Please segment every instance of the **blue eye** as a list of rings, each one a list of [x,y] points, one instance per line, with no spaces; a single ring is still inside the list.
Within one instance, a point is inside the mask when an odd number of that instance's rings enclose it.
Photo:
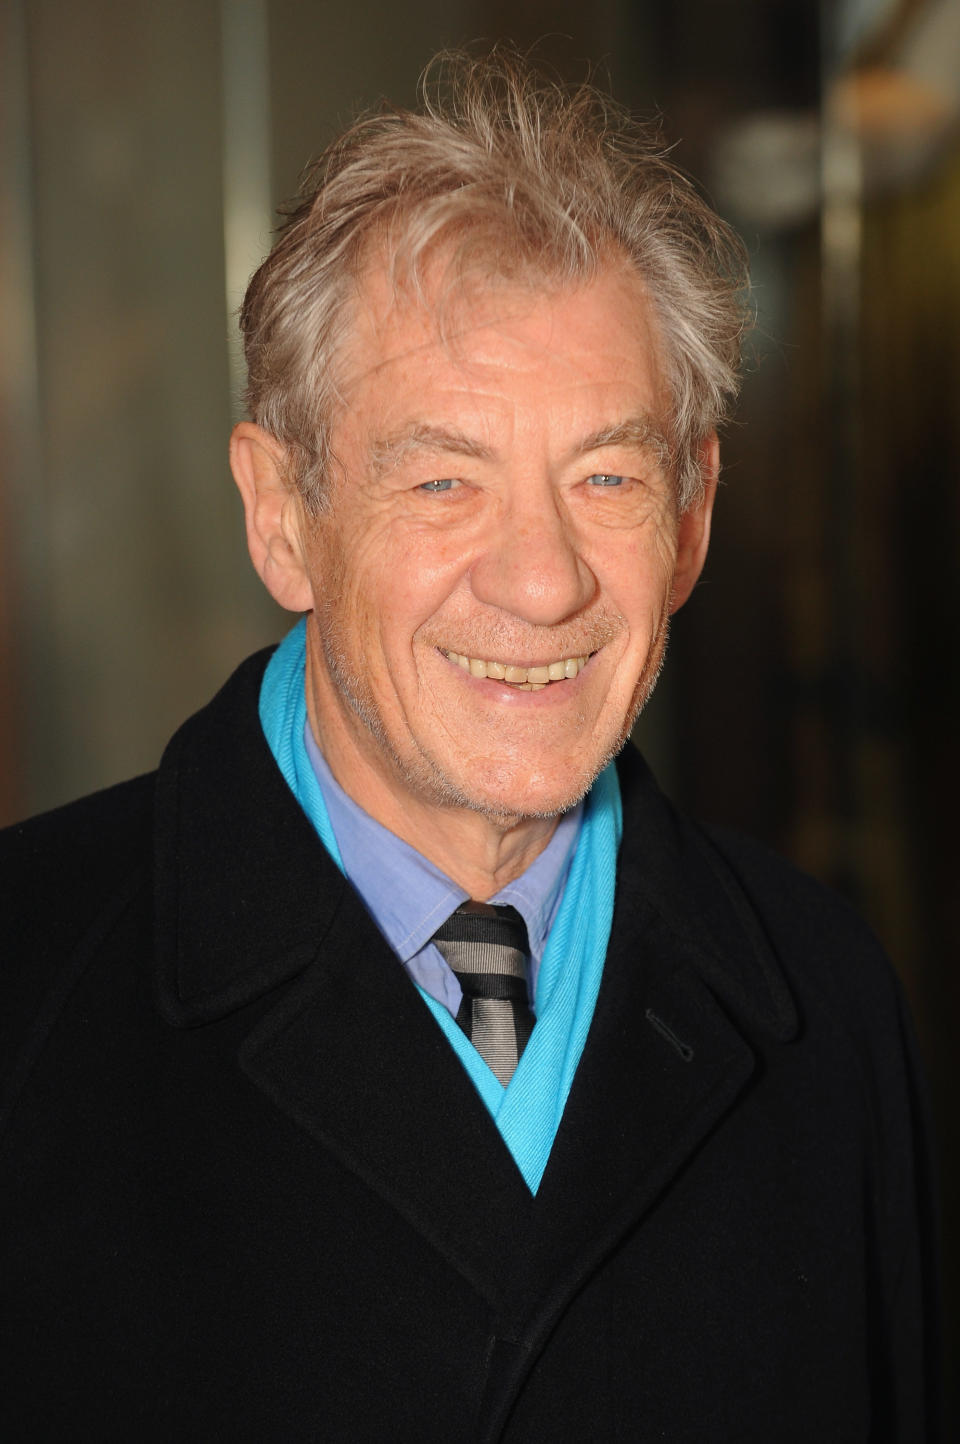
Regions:
[[[587,478],[588,485],[607,487],[618,487],[623,483],[624,477],[620,475],[608,474],[593,474]]]
[[[456,478],[443,478],[422,483],[418,489],[433,494],[445,493],[450,491],[459,484]]]

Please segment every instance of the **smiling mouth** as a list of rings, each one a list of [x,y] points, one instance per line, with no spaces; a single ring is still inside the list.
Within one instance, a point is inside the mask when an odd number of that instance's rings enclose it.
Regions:
[[[440,649],[449,660],[477,678],[487,678],[505,683],[518,689],[530,691],[541,690],[555,682],[574,679],[585,666],[593,654],[559,659],[548,664],[529,667],[469,657],[446,649]]]

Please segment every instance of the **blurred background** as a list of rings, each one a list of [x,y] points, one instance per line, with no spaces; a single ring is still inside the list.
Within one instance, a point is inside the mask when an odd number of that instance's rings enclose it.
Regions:
[[[913,1004],[932,1087],[943,1178],[947,1296],[956,1358],[959,1175],[955,1149],[960,940],[956,777],[960,408],[960,0],[465,0],[354,0],[165,0],[4,0],[0,27],[0,824],[154,766],[169,735],[251,649],[279,638],[288,623],[262,593],[245,556],[240,508],[226,468],[226,439],[243,381],[234,318],[247,279],[269,246],[277,204],[294,193],[301,168],[356,110],[382,96],[412,102],[420,69],[435,48],[478,38],[511,38],[578,80],[592,61],[619,99],[644,114],[662,114],[677,158],[745,237],[753,257],[757,314],[739,420],[725,435],[725,473],[707,578],[674,626],[671,661],[639,737],[670,793],[696,814],[751,830],[854,900],[893,955]]]

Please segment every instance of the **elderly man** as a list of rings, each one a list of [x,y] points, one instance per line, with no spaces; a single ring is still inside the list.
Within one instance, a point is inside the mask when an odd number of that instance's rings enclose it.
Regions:
[[[316,167],[243,305],[251,419],[236,427],[230,448],[254,565],[275,599],[304,618],[273,654],[253,657],[172,741],[157,772],[14,830],[3,842],[8,962],[21,961],[4,1001],[3,1308],[8,1331],[0,1415],[7,1440],[822,1441],[927,1439],[932,1427],[929,1203],[907,1030],[893,974],[842,904],[749,842],[697,828],[672,810],[625,741],[662,665],[669,618],[695,587],[707,549],[718,466],[717,427],[734,393],[743,285],[741,247],[642,131],[587,89],[569,95],[497,57],[449,63],[418,114],[385,109],[355,125]]]

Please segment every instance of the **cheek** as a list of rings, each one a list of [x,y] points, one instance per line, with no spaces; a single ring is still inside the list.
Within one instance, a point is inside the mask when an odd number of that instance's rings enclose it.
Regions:
[[[425,545],[416,537],[400,537],[387,529],[379,533],[358,532],[352,537],[341,535],[326,546],[312,574],[319,621],[336,636],[340,652],[351,657],[355,669],[362,664],[367,680],[378,691],[407,694],[412,687],[419,694],[421,684],[416,672],[416,645],[420,634],[449,600],[460,572],[447,550]]]
[[[382,634],[410,650],[419,631],[442,617],[450,618],[469,607],[467,578],[472,554],[469,549],[449,536],[439,536],[416,529],[404,529],[402,534],[391,535],[389,544],[368,553],[364,572],[368,596],[374,598]]]
[[[658,530],[653,536],[639,537],[615,557],[608,556],[599,572],[602,593],[607,603],[623,617],[630,627],[642,633],[658,623],[669,604],[676,554],[676,545],[673,537]],[[638,636],[636,640],[639,644],[644,637]]]
[[[338,619],[338,625],[347,632],[354,630],[371,607],[377,607],[377,579],[384,569],[378,564],[376,539],[361,529],[352,530],[330,526],[319,530],[313,539],[310,572],[310,577],[315,606],[318,614]]]

